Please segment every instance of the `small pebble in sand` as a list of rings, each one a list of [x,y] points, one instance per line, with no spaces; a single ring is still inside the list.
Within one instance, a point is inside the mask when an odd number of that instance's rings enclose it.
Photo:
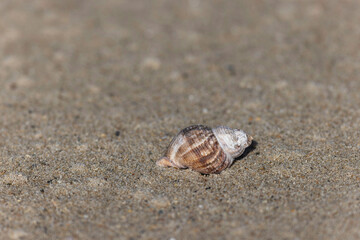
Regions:
[[[1,179],[2,183],[6,184],[7,185],[11,185],[18,186],[26,184],[28,180],[27,177],[21,174],[13,173],[13,172],[6,175]]]
[[[107,181],[104,179],[95,177],[93,178],[89,178],[88,181],[88,186],[92,188],[94,190],[98,190],[102,189],[108,185]]]
[[[154,207],[155,208],[160,209],[169,207],[171,204],[168,198],[166,197],[157,197],[153,198],[150,202],[150,205]]]
[[[201,125],[195,125],[183,129],[179,134],[174,137],[169,146],[164,157],[161,158],[156,164],[163,167],[188,168],[204,174],[219,173],[231,165],[236,157],[242,155],[246,148],[251,145],[253,138],[240,129],[233,129],[223,126],[212,128]]]
[[[9,231],[8,236],[11,239],[16,240],[25,239],[25,238],[28,234],[28,233],[21,229],[14,229]]]
[[[147,69],[155,71],[160,69],[161,65],[161,63],[159,59],[154,57],[147,57],[149,58],[145,58],[142,63],[142,67],[145,69]]]

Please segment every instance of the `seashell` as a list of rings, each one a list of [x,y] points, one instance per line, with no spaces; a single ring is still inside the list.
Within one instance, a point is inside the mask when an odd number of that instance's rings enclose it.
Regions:
[[[230,127],[221,126],[214,128],[201,125],[194,125],[181,130],[173,139],[170,143],[164,157],[157,161],[157,165],[162,167],[189,168],[204,174],[219,173],[231,165],[236,157],[242,155],[246,148],[251,145],[253,138],[245,133],[243,130],[228,128]]]

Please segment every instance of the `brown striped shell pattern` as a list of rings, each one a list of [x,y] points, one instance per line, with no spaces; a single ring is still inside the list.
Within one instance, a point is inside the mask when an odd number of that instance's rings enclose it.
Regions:
[[[245,133],[244,131],[223,126],[212,128],[201,125],[194,125],[181,130],[173,139],[169,145],[165,154],[157,163],[158,166],[166,167],[185,168],[189,168],[204,174],[219,173],[231,165],[236,157],[242,155],[246,148],[251,145],[253,138]]]

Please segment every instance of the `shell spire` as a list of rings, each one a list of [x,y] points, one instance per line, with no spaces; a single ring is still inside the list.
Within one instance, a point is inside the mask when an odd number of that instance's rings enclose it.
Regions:
[[[156,164],[163,167],[188,168],[204,174],[219,173],[231,165],[236,157],[240,156],[251,143],[253,138],[240,129],[233,129],[223,126],[212,128],[201,125],[194,125],[181,130],[173,139],[170,143],[165,154]]]

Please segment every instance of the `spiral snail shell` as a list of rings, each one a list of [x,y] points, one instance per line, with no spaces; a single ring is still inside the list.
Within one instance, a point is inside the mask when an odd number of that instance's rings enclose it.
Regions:
[[[245,133],[244,131],[223,126],[212,128],[201,125],[194,125],[181,130],[173,139],[170,143],[165,154],[161,159],[157,161],[157,165],[164,167],[187,168],[197,171],[204,174],[219,173],[231,165],[235,158],[243,154],[246,148],[251,145],[253,138]]]

